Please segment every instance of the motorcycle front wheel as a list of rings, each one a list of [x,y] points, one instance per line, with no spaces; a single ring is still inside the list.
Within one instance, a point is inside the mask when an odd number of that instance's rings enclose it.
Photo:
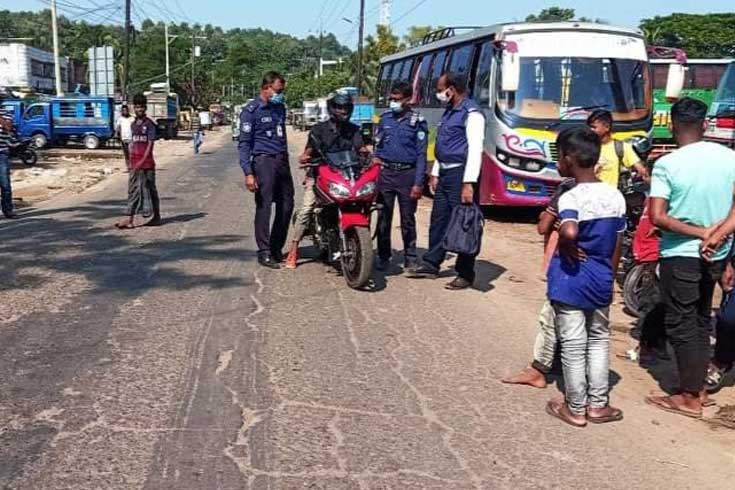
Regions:
[[[343,275],[349,287],[356,289],[360,289],[366,286],[371,276],[373,265],[373,255],[372,242],[370,234],[370,229],[366,227],[352,227],[345,231],[345,249],[341,259],[341,267]]]
[[[34,166],[37,162],[37,154],[33,149],[29,149],[21,153],[20,157],[23,162],[26,166]]]

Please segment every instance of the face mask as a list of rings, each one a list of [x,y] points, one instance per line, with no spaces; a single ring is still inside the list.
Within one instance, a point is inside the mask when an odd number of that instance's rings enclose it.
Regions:
[[[396,101],[390,101],[389,106],[390,110],[395,113],[398,113],[403,111],[403,106],[400,102]]]
[[[442,103],[445,104],[449,102],[451,98],[448,93],[449,91],[448,89],[442,92],[438,92],[436,95],[437,99]]]
[[[269,101],[274,104],[283,104],[284,102],[285,97],[283,93],[275,93],[270,97]]]

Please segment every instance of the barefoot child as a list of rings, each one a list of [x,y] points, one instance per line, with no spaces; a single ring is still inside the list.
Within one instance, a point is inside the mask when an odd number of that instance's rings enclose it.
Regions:
[[[126,213],[128,217],[115,225],[120,229],[131,229],[135,227],[134,220],[135,215],[140,214],[145,218],[150,218],[145,226],[153,226],[161,224],[159,196],[156,188],[155,177],[155,161],[153,155],[153,151],[156,134],[156,126],[146,115],[146,97],[139,93],[133,99],[135,119],[131,127],[132,137],[130,144],[130,169],[128,187],[128,205]]]

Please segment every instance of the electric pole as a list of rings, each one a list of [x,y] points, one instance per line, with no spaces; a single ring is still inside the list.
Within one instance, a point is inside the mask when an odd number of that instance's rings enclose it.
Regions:
[[[206,39],[206,36],[197,36],[196,31],[192,27],[191,42],[192,40],[191,59],[191,97],[192,107],[195,103],[196,92],[195,87],[195,57],[199,56],[199,48],[196,44],[196,39]]]
[[[56,0],[51,0],[52,33],[53,41],[54,68],[55,80],[55,87],[57,96],[63,96],[61,73],[58,32],[57,19],[57,11]]]
[[[123,49],[123,69],[122,92],[123,100],[128,100],[129,69],[130,34],[131,8],[131,0],[125,0],[124,44]]]
[[[318,67],[317,68],[317,89],[320,96],[321,94],[321,90],[322,60],[323,52],[322,54],[323,46],[323,24],[324,23],[320,22],[319,39]]]
[[[358,96],[362,95],[363,62],[363,48],[364,26],[365,0],[360,0],[359,32],[358,49],[357,83]]]

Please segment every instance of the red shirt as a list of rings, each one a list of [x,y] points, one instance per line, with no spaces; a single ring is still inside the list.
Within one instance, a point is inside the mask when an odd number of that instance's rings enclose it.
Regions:
[[[155,161],[153,157],[153,147],[156,137],[156,124],[146,116],[143,120],[136,118],[132,125],[132,138],[130,144],[130,161],[131,169],[135,170],[146,169],[155,169]],[[150,151],[147,150],[150,144]]]

